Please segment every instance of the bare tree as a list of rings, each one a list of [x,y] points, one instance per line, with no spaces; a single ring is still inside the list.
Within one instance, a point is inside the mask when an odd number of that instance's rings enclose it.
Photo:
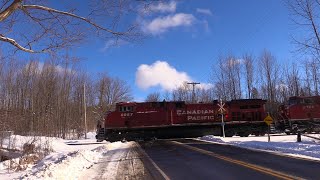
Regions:
[[[261,86],[262,99],[267,99],[267,105],[266,107],[267,111],[274,115],[276,112],[279,101],[280,100],[276,98],[279,97],[279,92],[277,91],[281,91],[282,86],[283,85],[278,82],[280,82],[279,75],[280,75],[279,70],[279,66],[277,63],[276,59],[269,51],[265,50],[264,50],[261,55],[259,59],[260,66]]]
[[[233,56],[229,56],[227,60],[227,69],[229,73],[228,74],[230,88],[232,89],[231,94],[232,99],[240,99],[242,95],[241,88],[241,76],[240,78],[241,70],[241,59],[238,59]]]
[[[176,89],[172,91],[172,95],[173,101],[182,101],[191,102],[192,100],[192,87],[191,87],[186,83],[188,82],[184,82],[183,85],[182,85]]]
[[[131,91],[130,87],[123,81],[117,78],[112,78],[105,74],[100,74],[100,76],[95,86],[97,91],[96,93],[97,97],[98,103],[95,109],[95,112],[97,116],[96,120],[98,121],[98,122],[103,120],[106,112],[109,111],[113,110],[114,107],[117,102],[124,102],[132,100]]]
[[[268,51],[264,50],[259,60],[261,69],[261,78],[266,88],[267,98],[270,102],[275,102],[276,100],[276,88],[278,81],[279,71],[279,67],[274,56]]]
[[[163,94],[163,96],[164,100],[169,101],[171,101],[171,93],[169,91],[165,91]]]
[[[306,61],[304,62],[305,72],[305,91],[304,93],[308,95],[319,95],[319,70],[320,66],[319,65],[319,61],[314,58],[312,60]]]
[[[214,89],[216,96],[220,99],[227,100],[227,80],[225,72],[225,67],[224,58],[221,56],[219,56],[218,61],[218,67],[215,66],[211,69],[213,70],[213,74],[212,79],[214,85],[215,83],[215,87]]]
[[[153,92],[155,93],[151,93],[147,96],[145,101],[148,102],[156,102],[161,101],[161,96],[159,92]]]
[[[311,96],[312,95],[311,88],[312,90],[311,86],[310,71],[309,63],[310,62],[306,61],[305,60],[304,65],[305,78],[304,83],[303,94],[307,96]]]
[[[298,64],[293,63],[290,69],[287,65],[285,68],[285,76],[284,76],[286,79],[284,84],[287,86],[288,93],[286,98],[285,99],[286,101],[289,96],[299,96],[300,94],[301,85],[300,80],[299,71],[297,65]]]
[[[214,68],[213,70],[215,74],[215,78],[216,80],[214,83],[216,87],[215,89],[215,93],[219,99],[222,98],[223,100],[232,99],[240,99],[242,95],[241,88],[241,60],[234,57],[235,56],[229,55],[231,56],[224,57],[220,56],[218,60],[218,67]]]
[[[300,51],[306,51],[310,52],[319,59],[320,46],[319,21],[320,4],[320,0],[287,0],[287,4],[291,13],[291,15],[293,22],[297,24],[304,32],[305,30],[304,36],[303,38],[299,38],[293,37],[294,42],[298,45]]]
[[[205,103],[214,102],[212,101],[216,99],[216,96],[214,94],[214,88],[210,88],[208,89],[199,89],[199,91],[198,89],[199,93],[198,97],[199,95],[198,101],[201,102]]]
[[[47,1],[35,0],[2,0],[0,3],[0,25],[1,23],[0,41],[7,43],[16,50],[24,51],[29,53],[50,52],[70,47],[91,37],[96,34],[100,37],[107,39],[111,39],[115,42],[120,39],[127,41],[133,40],[141,36],[138,26],[138,23],[134,21],[130,22],[126,17],[137,13],[139,8],[145,7],[152,2],[145,1],[119,0],[105,0],[83,1],[75,3],[70,3],[66,1],[61,1],[54,3],[48,3]],[[79,3],[86,7],[86,11],[80,11]]]
[[[131,99],[129,88],[124,82],[116,78],[107,77],[103,87],[101,103],[95,93],[94,88],[102,84],[101,81],[95,83],[99,85],[94,85],[94,81],[90,80],[86,73],[77,66],[77,61],[67,56],[60,62],[54,59],[49,59],[43,64],[36,60],[33,60],[29,62],[17,60],[13,58],[9,61],[0,61],[0,130],[13,130],[16,134],[27,135],[38,135],[53,136],[65,138],[71,137],[73,133],[79,137],[84,131],[84,93],[83,86],[86,81],[87,89],[86,93],[88,110],[87,123],[89,128],[93,130],[97,122],[95,110],[99,107],[97,103],[104,105],[101,109],[102,114],[109,110],[109,103],[113,104],[120,101],[126,101]]]
[[[249,54],[245,54],[243,57],[244,64],[245,80],[247,88],[247,98],[251,99],[252,98],[253,98],[252,94],[254,78],[254,62],[253,56]]]
[[[318,75],[319,69],[319,62],[314,59],[309,63],[309,65],[311,69],[312,81],[313,81],[314,93],[315,95],[319,95],[319,79]]]

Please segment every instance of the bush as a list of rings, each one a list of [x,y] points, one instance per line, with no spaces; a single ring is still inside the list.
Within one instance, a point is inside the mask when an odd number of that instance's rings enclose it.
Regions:
[[[23,154],[31,154],[35,153],[35,145],[34,144],[26,143],[23,145]]]

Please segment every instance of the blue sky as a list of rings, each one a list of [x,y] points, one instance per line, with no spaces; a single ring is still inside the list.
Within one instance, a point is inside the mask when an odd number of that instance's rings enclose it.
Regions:
[[[90,73],[103,72],[107,72],[109,75],[118,77],[126,81],[131,87],[135,100],[141,101],[151,92],[169,90],[178,85],[180,81],[187,80],[200,82],[203,84],[208,83],[210,79],[210,75],[219,55],[227,55],[231,53],[239,57],[246,53],[251,53],[257,57],[265,49],[271,51],[279,61],[285,62],[293,60],[293,54],[291,53],[294,49],[290,37],[294,30],[292,23],[289,18],[289,13],[283,1],[277,0],[243,0],[239,1],[233,0],[188,0],[184,1],[169,1],[166,3],[154,6],[155,12],[151,15],[139,20],[144,22],[143,30],[148,37],[140,43],[121,43],[118,47],[104,48],[109,42],[100,40],[91,41],[85,44],[82,44],[73,50],[74,55],[84,58],[85,60],[81,62]]]

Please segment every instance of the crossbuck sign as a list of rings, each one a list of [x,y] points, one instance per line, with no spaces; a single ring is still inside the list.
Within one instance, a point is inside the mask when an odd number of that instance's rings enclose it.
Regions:
[[[219,101],[221,102],[217,105],[220,107],[218,111],[221,113],[219,114],[222,114],[226,111],[224,107],[225,105],[226,104],[222,102],[222,100]]]

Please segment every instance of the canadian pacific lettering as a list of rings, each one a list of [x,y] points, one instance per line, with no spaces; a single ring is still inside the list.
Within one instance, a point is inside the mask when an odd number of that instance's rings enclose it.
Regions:
[[[197,115],[204,114],[202,115],[207,114],[214,114],[214,110],[177,110],[177,114],[178,116],[183,115]]]
[[[214,120],[215,119],[214,116],[187,116],[187,119],[188,121],[193,120],[193,121],[196,120]]]
[[[187,115],[187,120],[190,121],[213,120],[216,118],[214,117],[215,111],[213,110],[177,110],[177,115],[179,116],[183,115]]]

